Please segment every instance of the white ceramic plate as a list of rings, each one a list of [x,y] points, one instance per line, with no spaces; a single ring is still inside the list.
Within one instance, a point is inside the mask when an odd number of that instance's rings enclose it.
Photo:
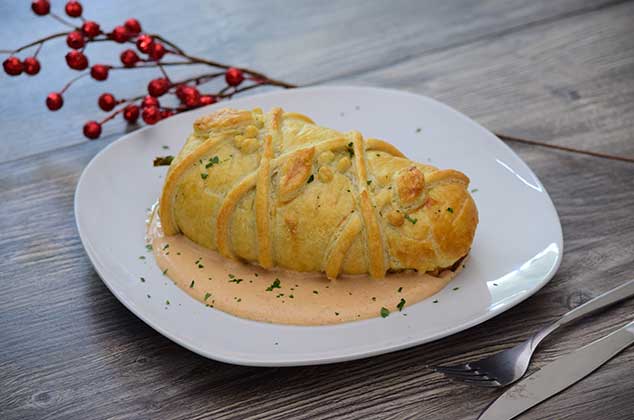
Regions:
[[[123,304],[149,325],[175,342],[201,355],[221,361],[243,365],[276,366],[319,364],[355,359],[405,348],[438,339],[478,324],[512,307],[536,292],[554,275],[561,261],[563,248],[562,231],[556,211],[545,189],[535,175],[515,153],[491,133],[459,112],[430,98],[398,91],[372,88],[330,86],[279,91],[239,99],[173,117],[154,126],[135,131],[108,146],[93,159],[83,172],[76,190],[75,211],[78,229],[87,254],[106,285]],[[176,154],[190,131],[195,118],[223,106],[269,109],[276,106],[309,115],[319,124],[341,130],[357,129],[367,136],[382,138],[392,142],[411,159],[445,168],[457,168],[470,176],[480,219],[470,259],[464,271],[447,287],[437,295],[389,316],[331,326],[305,327],[269,324],[246,320],[206,307],[185,294],[163,275],[144,246],[146,209],[157,201],[167,168],[153,168],[152,161],[156,155]]]

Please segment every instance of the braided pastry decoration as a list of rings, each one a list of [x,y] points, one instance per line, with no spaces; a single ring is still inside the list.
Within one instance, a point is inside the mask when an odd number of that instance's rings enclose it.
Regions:
[[[278,267],[298,271],[324,272],[332,280],[340,274],[368,274],[375,278],[384,277],[387,272],[414,269],[420,272],[431,272],[450,267],[467,254],[471,246],[478,221],[477,209],[467,190],[469,178],[455,170],[443,170],[411,161],[389,143],[376,139],[365,139],[356,130],[344,133],[318,126],[309,117],[275,108],[265,114],[260,109],[246,110],[222,109],[195,121],[193,132],[170,167],[160,200],[159,211],[165,235],[183,234],[195,242],[228,258],[256,263],[265,268]]]

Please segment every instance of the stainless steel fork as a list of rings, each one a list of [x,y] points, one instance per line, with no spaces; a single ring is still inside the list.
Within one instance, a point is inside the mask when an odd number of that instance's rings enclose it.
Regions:
[[[508,385],[520,379],[526,372],[532,356],[537,347],[544,338],[561,326],[571,323],[595,311],[628,298],[634,295],[634,279],[595,298],[575,308],[564,315],[557,321],[544,328],[525,341],[514,347],[502,351],[483,359],[452,366],[436,366],[430,368],[441,373],[452,379],[458,380],[472,385],[484,387],[500,387]]]

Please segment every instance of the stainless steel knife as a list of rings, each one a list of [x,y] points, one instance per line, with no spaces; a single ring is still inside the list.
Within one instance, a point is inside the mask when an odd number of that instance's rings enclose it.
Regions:
[[[490,405],[486,409],[478,418],[478,420],[509,420],[514,418],[525,411],[560,392],[587,376],[634,342],[634,321],[633,321],[612,333],[550,363],[509,389]]]

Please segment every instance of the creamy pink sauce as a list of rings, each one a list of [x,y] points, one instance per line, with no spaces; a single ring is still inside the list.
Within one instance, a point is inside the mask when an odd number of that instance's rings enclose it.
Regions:
[[[389,274],[384,279],[373,279],[366,276],[340,276],[336,281],[328,280],[323,273],[305,273],[281,270],[267,270],[260,267],[231,260],[193,242],[183,235],[165,236],[162,230],[158,212],[153,210],[148,226],[148,241],[151,245],[159,267],[175,284],[192,297],[204,304],[242,318],[273,323],[299,325],[327,325],[381,316],[381,311],[384,307],[392,313],[429,297],[442,290],[463,267],[461,263],[456,271],[444,270],[438,277],[411,271]]]

